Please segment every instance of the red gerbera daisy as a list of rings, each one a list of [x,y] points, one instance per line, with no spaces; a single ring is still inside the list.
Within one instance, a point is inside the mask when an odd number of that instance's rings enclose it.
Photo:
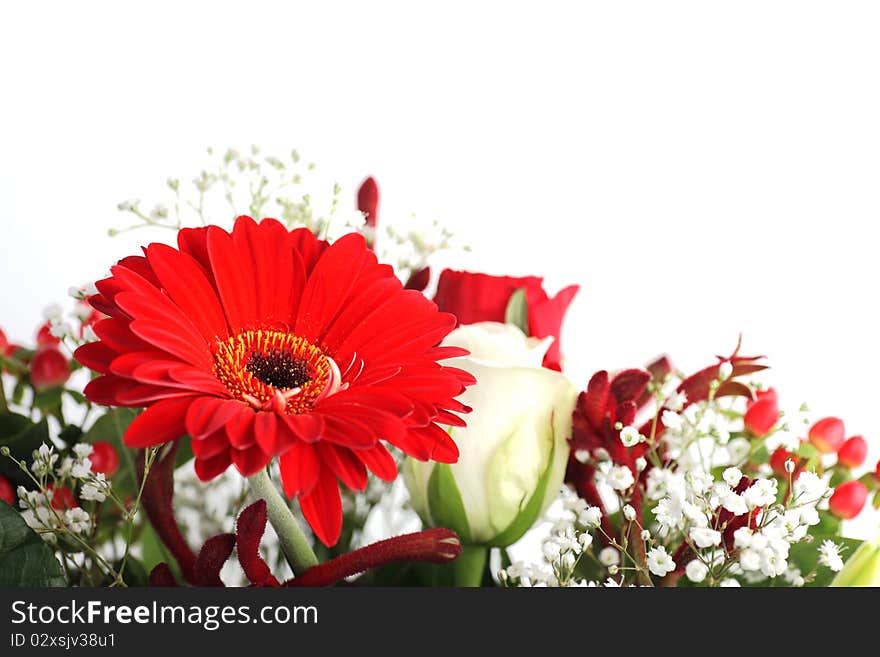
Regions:
[[[462,355],[463,349],[436,346],[456,326],[455,316],[441,312],[419,292],[404,290],[389,266],[379,264],[360,234],[349,234],[330,245],[303,228],[289,232],[276,220],[239,217],[231,234],[216,226],[180,230],[177,248],[151,243],[141,256],[126,257],[111,269],[111,276],[96,283],[99,293],[89,299],[94,308],[110,316],[94,325],[100,340],[77,349],[76,359],[102,375],[85,387],[88,400],[105,405],[147,407],[126,431],[125,443],[134,448],[150,447],[190,434],[198,478],[209,481],[233,464],[245,477],[257,473],[277,455],[285,494],[297,497],[306,518],[322,543],[334,545],[341,529],[341,504],[337,479],[354,490],[365,489],[368,469],[386,481],[396,477],[396,464],[380,439],[419,459],[455,463],[459,453],[448,433],[437,424],[463,425],[456,413],[470,410],[454,398],[475,380],[464,371],[438,364],[441,359]]]

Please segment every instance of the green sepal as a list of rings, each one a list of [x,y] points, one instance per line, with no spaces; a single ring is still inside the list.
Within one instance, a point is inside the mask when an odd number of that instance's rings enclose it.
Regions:
[[[460,492],[456,484],[450,465],[443,463],[437,463],[432,472],[427,486],[428,502],[428,509],[431,516],[432,524],[437,527],[444,527],[457,532],[463,544],[469,544],[471,540],[471,533]]]

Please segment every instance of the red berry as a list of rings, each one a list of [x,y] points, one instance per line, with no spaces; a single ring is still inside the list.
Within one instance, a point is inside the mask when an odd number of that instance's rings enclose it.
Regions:
[[[829,500],[829,508],[832,513],[837,516],[844,519],[851,519],[858,515],[865,505],[868,495],[868,489],[863,483],[857,480],[851,480],[844,483],[837,487]]]
[[[789,475],[785,468],[785,463],[790,459],[797,460],[793,453],[779,446],[771,455],[769,463],[774,473],[783,478],[787,478]]]
[[[56,487],[50,483],[46,488],[47,492],[51,492],[51,507],[57,510],[64,510],[74,508],[78,506],[75,496],[67,486]]]
[[[63,385],[71,377],[68,362],[62,353],[54,348],[45,348],[35,353],[29,365],[32,386],[38,391]]]
[[[97,441],[92,444],[93,451],[89,457],[92,471],[96,473],[103,473],[108,478],[113,476],[117,470],[119,465],[119,458],[116,450],[111,443],[104,441]]]
[[[845,442],[838,451],[838,463],[849,468],[855,468],[861,466],[866,459],[868,447],[867,443],[862,436],[854,436],[845,441]]]
[[[16,498],[15,490],[9,480],[4,476],[0,474],[0,498],[12,507],[14,505]]]
[[[743,424],[748,432],[757,437],[763,437],[769,434],[779,419],[779,411],[777,394],[775,389],[771,388],[766,391],[758,392],[756,400],[748,402]]]
[[[878,479],[880,479],[880,460],[878,460],[875,471],[875,474]]]
[[[51,322],[47,322],[42,325],[39,328],[36,335],[36,342],[37,348],[46,347],[53,347],[57,345],[61,342],[60,339],[51,334]]]
[[[808,436],[809,440],[816,449],[821,453],[830,453],[838,451],[845,441],[845,426],[841,419],[834,417],[827,417],[818,421],[810,428]]]

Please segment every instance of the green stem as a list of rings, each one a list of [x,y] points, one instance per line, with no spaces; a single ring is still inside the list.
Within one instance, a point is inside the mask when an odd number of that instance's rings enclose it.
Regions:
[[[5,392],[5,384],[2,378],[2,367],[0,367],[0,412],[9,412],[8,404]]]
[[[474,545],[462,546],[462,552],[453,564],[454,572],[454,582],[456,587],[479,587],[483,579],[483,575],[488,557],[488,548],[484,546]]]
[[[299,574],[311,567],[318,564],[318,560],[311,548],[296,519],[272,482],[265,468],[247,479],[254,494],[266,501],[268,518],[279,538],[281,546],[295,574]]]

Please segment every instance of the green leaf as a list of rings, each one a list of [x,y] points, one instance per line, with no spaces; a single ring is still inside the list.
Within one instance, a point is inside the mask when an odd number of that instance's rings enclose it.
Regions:
[[[803,458],[807,459],[811,459],[819,456],[819,453],[814,446],[806,442],[804,442],[799,444],[795,450],[795,454]]]
[[[65,389],[63,392],[67,395],[74,401],[79,404],[85,404],[87,401],[84,395],[80,392],[76,390],[70,389]]]
[[[44,390],[38,391],[34,394],[33,406],[46,413],[50,413],[60,408],[63,389],[59,387],[55,387]]]
[[[42,443],[50,444],[47,421],[43,420],[38,423],[33,423],[27,416],[11,413],[1,413],[0,418],[0,446],[8,447],[12,456],[18,460],[30,463],[33,451],[39,448]],[[29,486],[32,482],[28,476],[8,457],[0,456],[0,473],[7,477],[15,485]]]
[[[135,452],[126,446],[123,441],[123,436],[127,428],[138,414],[137,410],[126,408],[116,408],[109,411],[99,418],[87,432],[79,439],[83,442],[91,443],[102,441],[111,443],[117,451],[120,461],[120,469],[113,477],[113,487],[123,494],[135,494],[137,489],[137,478],[135,470]]]
[[[122,578],[125,584],[130,587],[145,587],[149,585],[149,577],[148,572],[145,567],[140,561],[129,555],[126,561]],[[122,565],[121,559],[113,563],[113,568],[118,573]],[[103,583],[104,586],[109,586],[114,581],[109,576],[105,576]]]
[[[80,427],[70,424],[72,425],[67,425],[59,432],[58,438],[68,445],[73,445],[79,441],[83,433],[82,429]]]
[[[509,526],[490,541],[489,545],[500,547],[506,547],[516,542],[539,520],[545,496],[548,494],[547,487],[554,463],[554,454],[556,447],[556,442],[554,436],[551,450],[548,459],[548,464],[541,476],[536,486],[535,491],[524,508],[520,511]]]
[[[521,329],[527,335],[529,334],[527,298],[524,288],[519,288],[513,293],[508,301],[505,312],[505,323],[514,325]]]
[[[20,514],[4,502],[0,500],[0,587],[58,587],[66,585],[61,566],[50,547],[25,523]]]
[[[468,544],[471,539],[470,529],[463,503],[450,466],[444,463],[436,463],[428,483],[428,507],[434,526],[448,528],[458,533],[463,543]]]
[[[803,541],[796,544],[791,547],[788,560],[791,565],[800,569],[802,575],[806,575],[815,570],[816,574],[815,580],[806,585],[812,587],[827,587],[836,574],[827,567],[818,564],[819,548],[825,540],[831,540],[836,544],[845,548],[841,553],[845,562],[863,542],[859,540],[841,537],[835,534],[820,533],[813,535],[813,541],[809,543]]]

